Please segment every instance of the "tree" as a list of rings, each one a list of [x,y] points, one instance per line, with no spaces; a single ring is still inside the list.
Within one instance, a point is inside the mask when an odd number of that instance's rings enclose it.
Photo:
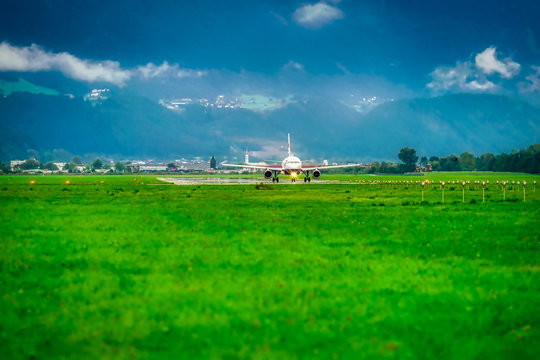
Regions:
[[[426,156],[422,156],[420,160],[421,165],[422,164],[426,164],[428,161],[427,157]]]
[[[380,169],[380,163],[377,161],[373,161],[371,164],[370,169],[369,167],[368,173],[373,174],[378,173]]]
[[[82,165],[82,161],[80,157],[78,156],[74,156],[72,160],[72,162],[76,164],[77,165]]]
[[[476,169],[482,171],[493,171],[493,170],[495,163],[495,155],[490,153],[486,153],[477,158],[476,165]]]
[[[462,170],[474,170],[476,167],[476,159],[474,155],[467,152],[465,152],[459,155],[459,163],[462,168]]]
[[[70,163],[66,163],[63,170],[65,170],[69,172],[69,173],[73,173],[78,171],[78,168],[76,163],[74,162],[68,162]]]
[[[494,171],[495,171],[499,172],[508,171],[510,159],[510,155],[506,154],[507,153],[502,153],[496,157],[494,164]]]
[[[19,166],[21,168],[19,169],[26,170],[35,169],[39,168],[39,163],[37,160],[33,159],[28,159]]]
[[[404,172],[411,172],[415,170],[416,168],[416,162],[418,161],[418,157],[416,154],[416,149],[406,147],[401,149],[398,155],[399,159],[401,160],[403,164],[402,168]]]
[[[534,144],[525,149],[517,150],[512,150],[510,154],[504,153],[497,155],[489,153],[484,154],[477,158],[472,154],[465,152],[458,157],[454,155],[439,158],[437,157],[432,157],[429,159],[434,171],[455,171],[476,169],[482,171],[513,172],[523,172],[536,174],[540,172],[540,144]]]
[[[439,165],[439,169],[437,170],[444,171],[460,171],[461,169],[458,157],[455,155],[451,155],[449,156],[440,158]]]
[[[92,164],[92,169],[101,169],[103,167],[103,163],[101,159],[97,158]]]
[[[210,161],[210,168],[212,169],[216,169],[216,160],[214,156],[213,155]]]
[[[59,170],[57,166],[52,162],[46,162],[48,163],[44,164],[44,169],[50,170],[54,171]]]
[[[175,163],[171,162],[167,164],[167,168],[169,171],[175,168],[176,167]]]
[[[2,174],[6,174],[11,173],[11,168],[9,164],[4,164],[0,162],[0,173]]]
[[[115,168],[117,172],[125,172],[126,168],[126,165],[124,163],[120,162],[116,162],[115,164]]]

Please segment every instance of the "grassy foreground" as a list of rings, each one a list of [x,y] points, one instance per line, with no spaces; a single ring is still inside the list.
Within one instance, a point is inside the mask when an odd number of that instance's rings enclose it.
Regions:
[[[462,187],[446,185],[444,205],[437,185],[426,189],[424,204],[417,185],[272,185],[258,189],[252,186],[177,186],[162,184],[152,176],[24,176],[0,177],[0,352],[5,359],[52,358],[291,358],[350,359],[384,357],[419,359],[534,358],[540,351],[540,190],[528,185],[525,203],[520,188],[507,188],[505,203],[494,179],[540,181],[540,176],[493,174],[479,178],[463,173],[440,175],[449,179],[492,180],[482,204],[482,189],[470,186],[462,203]],[[388,179],[363,176],[346,179]]]

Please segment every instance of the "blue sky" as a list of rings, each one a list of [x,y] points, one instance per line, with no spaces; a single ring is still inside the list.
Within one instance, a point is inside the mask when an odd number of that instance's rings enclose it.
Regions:
[[[538,102],[540,92],[540,1],[419,1],[392,0],[294,1],[23,1],[3,2],[0,14],[0,73],[53,73],[91,86],[104,85],[126,89],[159,89],[173,96],[193,96],[209,92],[246,92],[311,94],[316,92],[339,94],[354,93],[361,96],[400,97],[429,96],[463,92],[511,95]]]

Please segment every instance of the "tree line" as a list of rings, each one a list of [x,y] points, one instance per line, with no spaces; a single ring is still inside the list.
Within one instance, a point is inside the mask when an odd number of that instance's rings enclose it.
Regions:
[[[398,156],[402,163],[398,164],[387,162],[373,162],[368,172],[373,173],[401,173],[414,171],[418,168],[423,169],[427,167],[434,171],[485,171],[508,172],[540,173],[540,144],[534,144],[525,149],[517,150],[512,150],[511,154],[503,153],[496,155],[490,153],[486,153],[479,156],[466,152],[464,152],[458,156],[452,154],[445,157],[432,156],[428,158],[423,156],[417,166],[418,157],[415,150],[411,148],[402,148]]]
[[[490,153],[486,153],[479,156],[466,152],[459,155],[449,155],[444,157],[432,156],[431,157],[423,156],[419,159],[415,149],[406,147],[400,150],[398,157],[402,162],[398,163],[387,161],[373,161],[366,171],[356,168],[344,169],[345,172],[356,173],[365,172],[375,174],[397,174],[419,170],[424,171],[428,169],[435,171],[484,171],[507,172],[520,172],[536,174],[540,173],[540,144],[534,144],[524,149],[518,150],[514,150],[510,153],[503,153],[496,155]]]
[[[511,172],[540,173],[540,144],[534,144],[525,149],[517,150],[513,150],[510,154],[504,153],[497,155],[490,153],[483,154],[479,156],[465,152],[458,156],[452,155],[445,157],[430,157],[429,159],[423,158],[420,160],[426,160],[432,167],[434,171],[469,171],[473,170],[482,171]]]

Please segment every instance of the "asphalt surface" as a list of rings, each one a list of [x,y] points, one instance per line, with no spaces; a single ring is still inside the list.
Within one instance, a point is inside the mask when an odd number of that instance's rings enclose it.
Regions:
[[[158,178],[158,180],[164,181],[176,185],[247,185],[263,183],[269,184],[273,184],[272,181],[268,179],[260,178],[229,178],[207,177],[188,177],[180,178],[174,177],[176,178]],[[342,183],[341,181],[333,180],[312,180],[311,182],[305,183],[302,178],[293,183],[291,182],[290,178],[280,178],[280,182],[274,184],[281,185],[283,184],[288,185],[321,184],[338,183]]]

